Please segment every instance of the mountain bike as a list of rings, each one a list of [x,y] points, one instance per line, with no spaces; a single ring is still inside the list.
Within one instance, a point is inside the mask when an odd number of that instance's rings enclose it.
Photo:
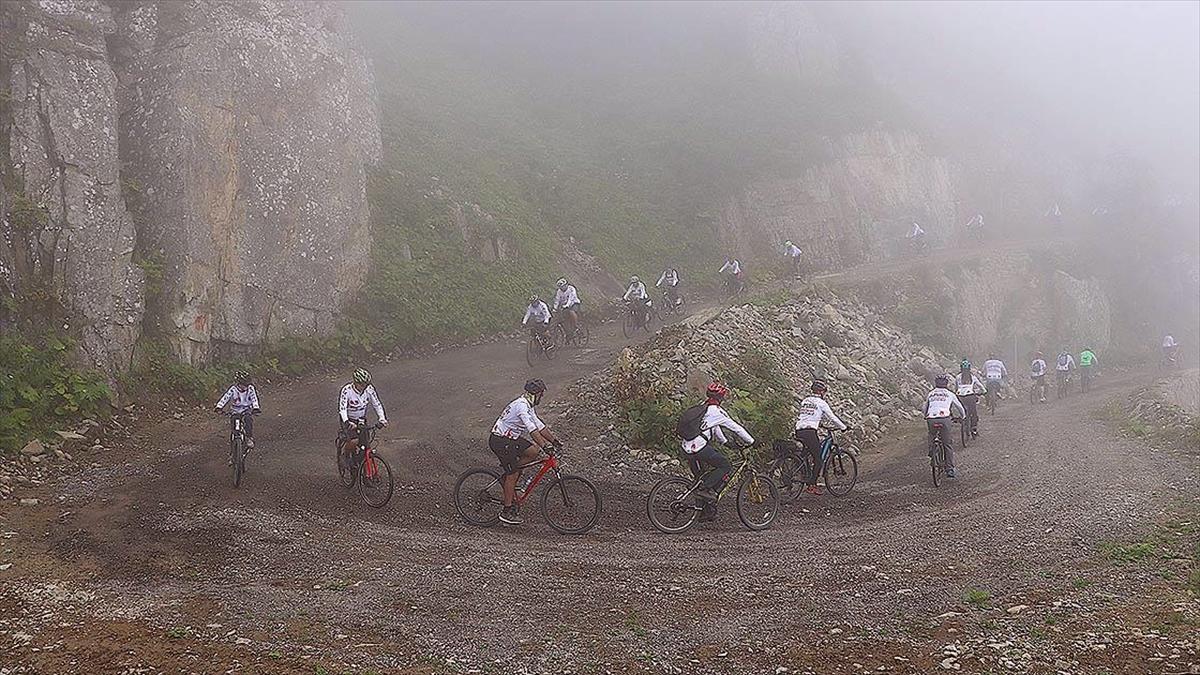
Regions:
[[[930,463],[933,483],[935,487],[939,486],[941,478],[945,475],[945,468],[947,447],[940,434],[933,436],[930,440],[931,453],[930,454]],[[940,431],[944,429],[944,422],[938,422],[933,424],[933,428]],[[952,423],[962,425],[962,421],[958,419],[952,419]]]
[[[1068,371],[1058,371],[1057,380],[1057,398],[1062,399],[1068,397],[1071,390],[1072,374]]]
[[[527,341],[526,354],[526,359],[529,366],[533,366],[536,359],[540,357],[551,361],[555,355],[555,347],[549,330],[538,333],[531,333]]]
[[[738,297],[743,293],[745,286],[744,280],[737,275],[727,274],[724,280],[724,286],[725,294],[728,299],[734,299]]]
[[[743,525],[754,532],[768,529],[779,513],[780,499],[779,490],[770,476],[756,468],[747,448],[742,447],[739,461],[713,503],[702,499],[695,494],[714,469],[710,469],[691,479],[680,476],[670,476],[662,479],[652,488],[647,498],[647,515],[652,525],[661,532],[670,534],[683,532],[692,527],[707,509],[714,509],[721,499],[732,491],[736,492],[736,510]]]
[[[677,292],[674,298],[666,291],[662,291],[661,298],[660,312],[663,317],[674,316],[681,314],[685,305],[685,298]]]
[[[622,333],[627,338],[632,337],[638,329],[649,331],[649,327],[654,319],[654,310],[651,304],[647,302],[645,305],[633,302],[627,302],[627,307],[622,324]]]
[[[541,494],[540,509],[543,517],[554,530],[562,534],[584,534],[596,525],[602,509],[601,497],[596,487],[587,479],[577,475],[563,473],[557,451],[553,448],[546,448],[546,456],[520,466],[518,472],[533,467],[539,468],[530,480],[523,484],[518,484],[515,505],[519,507],[529,500],[535,489],[549,473],[551,477]],[[481,527],[490,527],[498,523],[503,503],[502,468],[478,467],[467,470],[458,477],[453,490],[454,507],[459,516],[469,524]]]
[[[1041,378],[1031,376],[1031,384],[1029,392],[1029,401],[1031,405],[1036,405],[1040,399],[1044,399],[1045,395],[1045,387],[1044,376]]]
[[[230,462],[233,473],[233,485],[239,488],[245,473],[245,462],[247,451],[244,424],[244,418],[253,412],[244,412],[242,413],[228,413],[231,419],[230,448]]]
[[[968,444],[968,440],[971,436],[971,434],[967,427],[971,424],[965,423],[959,425],[960,429],[960,438],[962,446],[960,447],[966,448]]]
[[[799,497],[806,485],[816,483],[812,469],[812,458],[797,441],[783,438],[773,444],[775,456],[771,466],[771,475],[778,477],[779,485],[785,496],[785,503],[790,503]],[[857,480],[857,460],[853,454],[844,450],[836,443],[833,430],[826,430],[827,434],[821,441],[821,457],[822,467],[819,473],[823,477],[826,489],[834,496],[844,496],[852,490]]]
[[[986,390],[986,405],[989,415],[994,415],[997,405],[997,400],[999,396],[1000,381],[992,380],[987,383]]]
[[[357,483],[361,500],[370,507],[381,508],[388,503],[394,492],[394,480],[388,463],[375,452],[376,435],[382,424],[369,426],[358,427],[359,447],[351,456],[339,450],[347,436],[340,434],[335,444],[335,458],[340,481],[345,488],[352,489]]]
[[[551,331],[552,339],[555,344],[564,346],[568,344],[572,344],[582,347],[587,345],[590,340],[590,329],[584,318],[580,313],[576,312],[576,325],[574,334],[568,337],[566,330],[565,324],[556,314]]]

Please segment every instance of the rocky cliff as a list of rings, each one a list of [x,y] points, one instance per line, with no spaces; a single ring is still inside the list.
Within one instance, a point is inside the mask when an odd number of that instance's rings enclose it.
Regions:
[[[379,137],[369,68],[355,48],[338,3],[261,0],[238,3],[208,1],[28,0],[4,3],[1,84],[7,105],[0,120],[6,197],[0,265],[3,290],[26,315],[60,312],[95,363],[111,374],[128,366],[134,343],[142,333],[166,340],[182,360],[195,363],[285,337],[330,334],[341,309],[363,282],[370,251],[365,171],[379,156]]]

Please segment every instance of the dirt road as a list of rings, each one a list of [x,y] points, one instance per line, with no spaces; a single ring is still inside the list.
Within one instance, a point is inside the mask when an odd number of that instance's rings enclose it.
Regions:
[[[0,672],[769,672],[1104,672],[1188,672],[1200,668],[1195,629],[1200,610],[1165,569],[1186,579],[1196,563],[1178,555],[1200,539],[1197,456],[1122,438],[1092,412],[1144,384],[1139,377],[1107,382],[1092,394],[1038,407],[1013,401],[983,421],[983,437],[959,455],[960,479],[933,489],[919,434],[864,452],[860,485],[847,498],[815,497],[791,507],[767,533],[744,532],[727,509],[714,524],[674,538],[652,532],[641,509],[653,476],[615,472],[608,458],[584,456],[590,438],[569,436],[568,465],[597,479],[606,503],[600,527],[581,539],[556,535],[532,512],[521,528],[478,530],[457,522],[448,498],[454,476],[466,466],[494,461],[480,442],[498,412],[533,371],[561,398],[568,383],[608,363],[625,342],[611,323],[599,331],[590,347],[531,370],[513,343],[494,343],[374,368],[393,426],[383,433],[383,452],[397,472],[397,494],[384,510],[370,511],[338,485],[332,467],[333,404],[343,379],[315,378],[265,393],[247,485],[232,489],[223,457],[223,420],[198,413],[148,429],[123,462],[98,466],[44,489],[37,507],[9,507],[0,515],[1,551],[12,567],[0,572]],[[1164,569],[1138,553],[1146,541]]]

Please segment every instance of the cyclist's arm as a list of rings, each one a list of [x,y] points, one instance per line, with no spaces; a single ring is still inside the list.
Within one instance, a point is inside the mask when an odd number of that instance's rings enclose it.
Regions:
[[[253,412],[257,412],[261,411],[259,401],[257,395],[256,389],[251,385],[248,390],[250,399],[251,409]]]
[[[339,402],[339,415],[342,422],[344,423],[349,421],[348,414],[348,398],[346,390],[344,388],[340,395]]]
[[[225,406],[235,394],[236,386],[231,386],[215,406],[216,409],[219,410],[225,407]]]
[[[953,418],[953,412],[956,408],[959,413],[958,417],[961,419],[966,417],[965,409],[955,394],[951,391],[951,415]]]
[[[533,312],[532,307],[527,307],[525,314],[521,323],[523,326],[527,325],[529,320],[531,317]]]
[[[755,440],[744,427],[734,420],[726,413],[718,408],[720,417],[713,429],[714,433],[718,435],[722,443],[726,442],[722,430],[727,429],[735,434],[744,444],[749,445],[753,444]]]
[[[665,281],[666,277],[666,272],[663,272],[660,276],[658,280],[655,285],[656,288],[661,287]]]
[[[383,405],[376,392],[372,391],[372,394],[370,400],[373,407],[376,413],[379,423],[386,426],[388,422],[386,416]]]
[[[834,426],[838,429],[843,431],[847,429],[847,425],[837,417],[828,404],[828,403],[822,400],[821,403],[824,415],[827,416]]]

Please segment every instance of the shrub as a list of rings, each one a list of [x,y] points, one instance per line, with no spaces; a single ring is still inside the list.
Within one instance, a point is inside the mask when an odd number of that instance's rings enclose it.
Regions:
[[[6,366],[0,380],[0,450],[15,450],[34,437],[45,439],[51,432],[80,417],[97,417],[108,413],[109,390],[102,375],[97,371],[77,368],[71,358],[73,347],[72,341],[55,336],[47,337],[42,344],[33,344],[18,336],[2,336],[0,340],[0,362]]]

